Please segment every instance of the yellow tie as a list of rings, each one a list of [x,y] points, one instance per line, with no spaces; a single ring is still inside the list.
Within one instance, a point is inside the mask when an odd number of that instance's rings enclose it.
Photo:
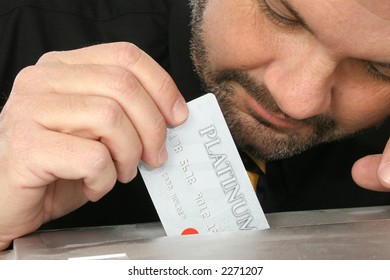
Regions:
[[[259,179],[259,175],[256,173],[251,171],[247,171],[248,176],[255,191],[256,193],[257,188],[257,184]]]
[[[257,190],[257,188],[258,182],[260,177],[258,173],[253,171],[247,171],[248,175],[248,176],[255,191]],[[248,155],[252,160],[259,168],[265,175],[266,173],[266,165],[265,161],[261,161],[256,159],[250,155],[248,153]]]

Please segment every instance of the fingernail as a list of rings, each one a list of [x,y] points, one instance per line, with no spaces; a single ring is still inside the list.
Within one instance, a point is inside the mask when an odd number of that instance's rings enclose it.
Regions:
[[[173,107],[173,117],[175,121],[180,123],[186,120],[188,116],[188,109],[187,105],[183,99],[177,99]]]
[[[158,157],[158,164],[162,164],[161,165],[165,163],[166,162],[168,158],[168,154],[165,144],[164,144],[161,149]]]
[[[385,182],[390,185],[390,163],[387,163],[387,164],[380,168],[378,172],[379,177]]]

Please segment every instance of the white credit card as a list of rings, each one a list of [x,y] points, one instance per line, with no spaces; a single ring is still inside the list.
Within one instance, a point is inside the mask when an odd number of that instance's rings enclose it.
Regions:
[[[166,144],[168,152],[168,160],[163,167],[151,169],[141,161],[139,169],[167,235],[178,235],[230,231],[261,229],[269,228],[268,224],[240,157],[214,94],[207,94],[188,103],[190,113],[187,121],[181,125],[167,130]]]

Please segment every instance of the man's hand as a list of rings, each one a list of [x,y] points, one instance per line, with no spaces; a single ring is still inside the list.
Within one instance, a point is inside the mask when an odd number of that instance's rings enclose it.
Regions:
[[[357,184],[364,188],[365,188],[377,191],[390,191],[390,140],[389,140],[384,150],[383,154],[375,155],[370,155],[360,159],[355,163],[352,169],[352,174],[353,178]]]
[[[113,43],[64,52],[53,52],[43,55],[36,65],[25,68],[18,74],[9,98],[0,115],[0,250],[5,248],[15,238],[35,230],[44,223],[73,211],[88,201],[96,201],[112,189],[116,181],[128,182],[134,178],[137,172],[137,165],[141,159],[152,167],[160,166],[168,159],[165,147],[166,125],[178,125],[185,121],[188,116],[188,110],[184,100],[170,76],[150,57],[134,45],[127,43]]]

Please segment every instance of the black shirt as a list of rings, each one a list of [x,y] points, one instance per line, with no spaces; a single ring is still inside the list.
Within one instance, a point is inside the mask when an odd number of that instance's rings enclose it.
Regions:
[[[68,50],[104,42],[125,41],[134,43],[148,53],[169,72],[188,101],[206,92],[201,87],[190,60],[189,51],[190,30],[189,25],[190,13],[187,1],[183,0],[42,0],[7,0],[0,3],[0,92],[4,103],[12,87],[16,74],[24,67],[35,63],[43,53],[53,50]],[[268,189],[260,189],[258,194],[265,212],[303,210],[382,205],[390,203],[390,194],[367,191],[356,186],[351,177],[350,172],[353,162],[361,156],[373,153],[381,153],[389,136],[390,125],[388,121],[381,129],[373,129],[361,136],[331,144],[322,145],[293,158],[267,163]],[[158,217],[142,180],[139,175],[135,180],[126,185],[118,183],[113,190],[98,202],[88,204],[68,215],[44,226],[49,228],[122,224],[157,221]]]

